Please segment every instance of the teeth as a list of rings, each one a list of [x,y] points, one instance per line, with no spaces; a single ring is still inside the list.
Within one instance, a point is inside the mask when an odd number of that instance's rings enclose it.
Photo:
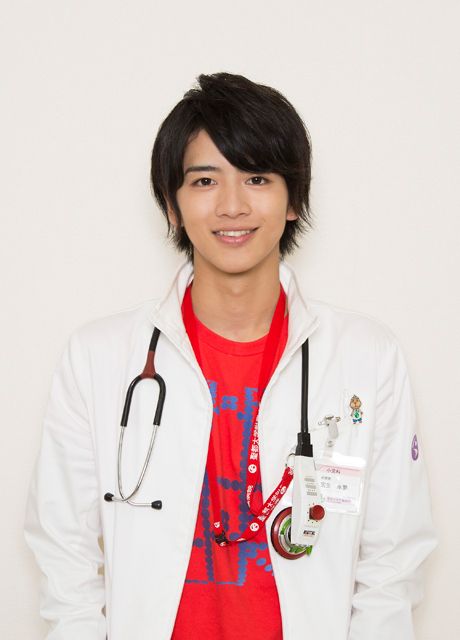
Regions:
[[[239,237],[251,233],[251,230],[244,230],[242,231],[218,231],[217,230],[216,235],[224,236]]]

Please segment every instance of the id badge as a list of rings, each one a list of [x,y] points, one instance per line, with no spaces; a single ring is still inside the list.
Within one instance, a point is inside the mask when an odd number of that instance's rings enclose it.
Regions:
[[[326,511],[355,515],[359,515],[361,510],[361,504],[363,491],[366,462],[363,458],[344,455],[336,452],[323,452],[315,461],[318,488],[322,499],[322,503]]]

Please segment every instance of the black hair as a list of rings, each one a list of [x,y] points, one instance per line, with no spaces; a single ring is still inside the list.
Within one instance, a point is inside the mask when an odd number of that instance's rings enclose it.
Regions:
[[[278,91],[268,86],[256,83],[240,75],[221,72],[209,75],[200,74],[197,79],[198,85],[185,93],[183,98],[172,110],[161,125],[154,143],[151,159],[151,184],[154,196],[167,220],[168,232],[178,250],[185,252],[190,261],[193,256],[193,246],[181,222],[182,218],[176,197],[177,190],[183,185],[183,159],[186,146],[192,136],[201,130],[205,130],[224,157],[237,168],[246,172],[272,172],[282,175],[286,181],[289,197],[289,204],[299,217],[295,220],[288,220],[280,242],[281,259],[298,247],[298,237],[311,226],[311,214],[309,202],[311,175],[311,145],[308,131],[304,123],[290,102]],[[179,222],[177,228],[169,222],[166,201],[170,202]]]

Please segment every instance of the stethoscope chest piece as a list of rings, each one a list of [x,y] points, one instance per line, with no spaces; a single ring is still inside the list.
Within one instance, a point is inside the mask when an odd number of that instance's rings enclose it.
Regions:
[[[271,531],[271,541],[276,551],[283,557],[290,560],[294,560],[306,555],[304,554],[310,555],[312,548],[311,546],[306,546],[293,544],[290,539],[291,525],[291,520],[292,508],[288,507],[278,513],[272,522]]]

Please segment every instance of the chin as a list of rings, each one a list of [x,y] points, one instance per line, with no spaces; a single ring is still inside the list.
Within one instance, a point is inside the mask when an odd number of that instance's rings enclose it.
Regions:
[[[194,245],[194,266],[229,274],[241,274],[249,272],[268,265],[273,261],[279,264],[280,255],[278,238],[274,238],[272,243],[265,247],[258,246],[235,248],[223,248],[217,251],[214,248],[210,251],[201,251]]]
[[[221,255],[218,259],[205,261],[214,269],[221,272],[233,275],[247,273],[256,269],[266,262],[269,256],[258,257],[250,256],[227,256],[224,260]]]

